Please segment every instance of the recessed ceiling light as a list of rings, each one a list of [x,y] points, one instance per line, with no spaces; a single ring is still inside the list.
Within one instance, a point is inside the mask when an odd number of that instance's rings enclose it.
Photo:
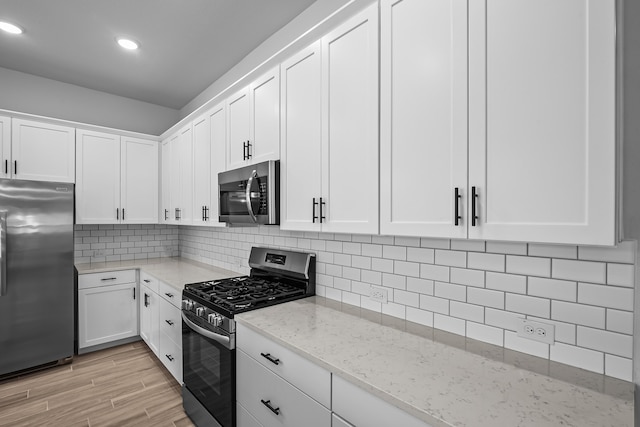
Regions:
[[[136,42],[130,39],[124,38],[117,38],[116,40],[119,45],[123,48],[129,50],[136,50],[139,48],[139,44]]]
[[[15,25],[8,22],[0,21],[0,29],[8,33],[13,34],[22,34],[23,30],[19,27]]]

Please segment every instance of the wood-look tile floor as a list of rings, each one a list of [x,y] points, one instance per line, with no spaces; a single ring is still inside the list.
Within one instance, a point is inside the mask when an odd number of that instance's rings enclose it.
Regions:
[[[65,427],[128,426],[191,427],[192,423],[183,410],[179,385],[142,341],[75,357],[72,364],[51,368],[38,372],[0,382],[0,426],[46,426]]]

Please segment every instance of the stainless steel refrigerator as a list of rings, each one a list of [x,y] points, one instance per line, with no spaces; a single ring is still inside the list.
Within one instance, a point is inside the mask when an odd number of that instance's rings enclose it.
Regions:
[[[75,307],[73,222],[74,184],[15,180],[0,180],[0,378],[19,371],[63,360],[73,356],[75,328],[74,323]]]

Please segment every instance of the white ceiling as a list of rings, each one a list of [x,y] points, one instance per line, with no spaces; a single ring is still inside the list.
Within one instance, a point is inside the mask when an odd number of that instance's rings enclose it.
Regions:
[[[262,42],[312,4],[316,0],[0,0],[0,20],[9,21],[26,29],[22,36],[10,36],[0,31],[0,67],[6,68],[179,110]],[[127,36],[141,43],[141,49],[135,52],[125,51],[115,43],[116,36]]]

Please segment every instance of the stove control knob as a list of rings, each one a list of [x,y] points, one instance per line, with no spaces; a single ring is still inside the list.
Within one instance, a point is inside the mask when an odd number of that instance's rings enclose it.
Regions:
[[[204,307],[197,307],[196,310],[196,315],[202,317],[204,317],[205,309]]]
[[[209,314],[208,317],[208,322],[212,324],[213,326],[218,327],[222,325],[222,316],[218,314]]]
[[[192,300],[187,299],[183,299],[182,302],[182,307],[184,310],[191,311],[194,303],[193,302]]]

